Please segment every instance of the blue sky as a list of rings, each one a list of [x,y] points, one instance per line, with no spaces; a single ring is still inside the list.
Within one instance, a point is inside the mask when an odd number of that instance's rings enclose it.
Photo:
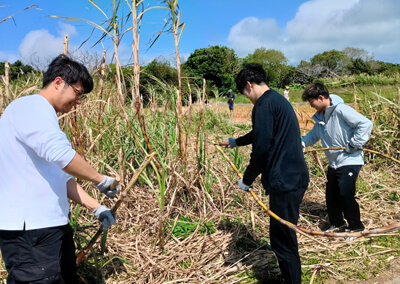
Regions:
[[[333,49],[342,50],[348,46],[364,49],[377,60],[400,64],[400,0],[287,0],[283,1],[271,0],[180,0],[179,4],[182,12],[182,21],[186,23],[186,27],[182,35],[179,47],[181,56],[186,58],[196,49],[216,45],[224,45],[234,49],[238,57],[244,57],[258,48],[275,49],[282,51],[293,66],[303,60],[308,60],[318,53]],[[70,51],[72,55],[87,51],[102,53],[102,45],[92,46],[100,37],[100,32],[96,30],[90,39],[77,51],[78,47],[91,35],[93,28],[84,22],[72,22],[62,21],[46,16],[53,15],[86,19],[100,24],[105,18],[88,0],[59,1],[55,0],[0,0],[0,21],[36,3],[36,7],[17,14],[0,24],[0,61],[6,60],[13,62],[18,59],[28,64],[38,60],[49,60],[61,52],[64,34],[68,34],[70,39]],[[172,34],[164,34],[149,51],[148,43],[157,31],[161,30],[168,15],[166,10],[154,9],[144,13],[140,38],[140,62],[143,64],[161,56],[172,59],[175,50]],[[122,64],[132,63],[131,33],[129,31],[120,44],[119,54]],[[111,15],[111,0],[95,0],[96,4],[109,16]],[[104,44],[110,59],[113,51],[110,40],[105,40]],[[154,0],[143,0],[145,7],[157,6],[161,2]],[[127,13],[126,1],[121,1],[124,8],[121,12]]]

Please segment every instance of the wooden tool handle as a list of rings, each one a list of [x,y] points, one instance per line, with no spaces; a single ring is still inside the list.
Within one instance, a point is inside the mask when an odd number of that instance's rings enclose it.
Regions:
[[[118,175],[116,176],[114,181],[110,187],[111,190],[117,189],[116,188],[120,182],[120,178]]]

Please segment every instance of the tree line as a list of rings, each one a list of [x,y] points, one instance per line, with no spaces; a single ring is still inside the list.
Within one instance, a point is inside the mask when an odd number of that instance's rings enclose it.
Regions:
[[[215,90],[219,90],[220,93],[227,93],[229,89],[235,89],[234,79],[236,74],[244,65],[251,62],[261,64],[268,73],[270,77],[270,85],[275,88],[281,88],[292,85],[306,85],[318,79],[332,77],[339,77],[347,75],[356,75],[363,74],[372,75],[395,76],[400,73],[400,64],[396,64],[374,60],[373,56],[369,54],[366,50],[358,48],[347,47],[343,50],[332,50],[323,52],[315,55],[309,61],[303,60],[296,66],[289,65],[288,60],[283,52],[274,49],[258,48],[252,53],[243,58],[239,58],[236,54],[234,50],[224,46],[211,46],[207,48],[196,49],[182,65],[183,77],[194,77],[205,78],[207,81],[207,93],[212,96],[216,93]],[[148,80],[151,76],[155,76],[163,81],[173,85],[177,80],[176,70],[171,65],[168,61],[159,61],[155,60],[147,66],[143,67],[143,82],[152,83]],[[197,80],[197,84],[201,87],[201,80]]]
[[[372,75],[395,76],[400,73],[400,64],[396,64],[374,60],[373,56],[363,49],[348,47],[340,51],[335,49],[314,55],[309,61],[303,60],[296,66],[289,65],[286,57],[282,51],[262,47],[257,49],[252,53],[243,58],[239,58],[233,49],[223,46],[216,45],[194,50],[181,66],[182,78],[190,78],[190,84],[195,84],[202,87],[202,78],[207,80],[207,94],[211,97],[227,93],[229,89],[235,89],[234,78],[238,71],[246,64],[251,62],[261,64],[270,76],[270,86],[276,88],[283,88],[287,86],[306,85],[317,79],[362,74]],[[162,85],[178,86],[178,71],[169,60],[154,60],[146,66],[141,66],[140,89],[145,98],[149,88],[154,91],[158,89],[163,89]],[[14,64],[10,64],[10,82],[31,72],[38,72],[32,67],[17,60]],[[133,66],[124,66],[122,72],[126,86],[129,90],[133,74]],[[108,80],[112,82],[115,77],[115,64],[109,64]],[[191,92],[189,85],[182,84],[183,92]],[[4,74],[4,62],[0,62],[0,74]]]

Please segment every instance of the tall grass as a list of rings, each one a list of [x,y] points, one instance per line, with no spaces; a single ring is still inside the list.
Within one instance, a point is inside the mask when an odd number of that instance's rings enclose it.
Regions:
[[[149,167],[118,214],[118,222],[103,239],[102,245],[94,249],[92,257],[79,267],[79,273],[94,283],[101,283],[101,279],[113,278],[122,283],[166,282],[180,279],[190,274],[189,270],[194,269],[223,284],[242,278],[242,274],[232,274],[225,280],[223,272],[214,268],[229,269],[229,261],[220,263],[221,255],[230,254],[235,263],[246,255],[254,262],[262,259],[253,258],[252,251],[260,247],[264,249],[268,234],[268,217],[235,188],[235,175],[214,151],[211,140],[224,141],[232,131],[231,126],[238,134],[247,132],[249,127],[230,125],[227,115],[215,113],[211,108],[193,108],[190,117],[188,111],[182,119],[188,133],[187,168],[181,167],[176,101],[176,89],[165,85],[153,94],[157,98],[168,98],[161,107],[144,109],[143,115],[149,140],[158,153],[162,175]],[[117,86],[107,82],[102,87],[95,76],[95,88],[86,102],[77,109],[77,125],[80,131],[84,157],[102,172],[108,174],[124,173],[122,184],[126,184],[142,160],[142,150],[147,148],[139,122],[131,108],[126,108],[127,120],[121,109],[118,97],[114,96]],[[373,135],[366,148],[370,148],[399,157],[399,104],[393,100],[387,101],[377,92],[357,90],[357,102],[360,112],[374,121]],[[76,230],[75,239],[78,249],[84,246],[93,233],[95,218],[85,209],[71,204],[71,222]],[[155,264],[179,267],[180,274],[165,274],[144,258],[145,265],[152,268],[152,274],[143,273],[147,270],[136,257],[144,252]],[[242,170],[248,161],[248,148],[238,148],[229,152],[237,167]],[[91,184],[82,181],[84,188],[94,197],[111,207],[114,202],[101,197]],[[322,184],[320,167],[308,159],[314,184]],[[316,248],[308,247],[310,254],[301,253],[303,262],[307,267],[314,262],[318,262],[318,254],[311,254]],[[40,78],[31,78],[28,85],[21,82],[12,86],[12,95],[21,93],[33,82],[40,82]],[[365,159],[377,167],[390,166],[389,162],[368,154]],[[70,124],[71,114],[63,115],[63,129],[69,137],[73,136]],[[178,246],[189,250],[204,247],[202,253],[191,254],[179,251]],[[214,257],[206,262],[201,259],[216,248]],[[224,234],[228,239],[215,241],[225,245],[221,247],[212,242]],[[259,277],[246,273],[250,283],[255,283]],[[304,278],[309,280],[313,271],[306,268]],[[326,274],[321,274],[316,282],[329,278]],[[315,221],[310,217],[303,226],[309,226]],[[266,266],[260,266],[271,276],[277,275],[266,270]],[[199,134],[199,149],[195,142]],[[324,256],[334,261],[334,256]],[[366,193],[369,186],[365,181]],[[205,240],[199,246],[198,240]],[[387,196],[394,200],[397,196]],[[269,250],[261,249],[264,254]],[[324,189],[313,189],[317,192]]]

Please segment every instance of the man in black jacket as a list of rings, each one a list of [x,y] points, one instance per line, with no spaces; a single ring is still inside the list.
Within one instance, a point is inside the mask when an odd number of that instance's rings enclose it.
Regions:
[[[301,135],[297,118],[292,106],[282,95],[268,87],[268,76],[261,65],[250,63],[245,66],[236,77],[236,84],[239,91],[251,100],[254,105],[252,113],[252,131],[245,135],[236,139],[229,138],[230,148],[252,144],[252,150],[250,162],[243,177],[239,182],[239,187],[247,192],[258,175],[262,174],[261,180],[266,192],[270,197],[270,209],[280,217],[296,225],[299,217],[299,207],[309,182],[309,176],[301,145]],[[284,283],[301,283],[301,266],[296,233],[270,216],[270,237],[271,247],[277,256]]]

